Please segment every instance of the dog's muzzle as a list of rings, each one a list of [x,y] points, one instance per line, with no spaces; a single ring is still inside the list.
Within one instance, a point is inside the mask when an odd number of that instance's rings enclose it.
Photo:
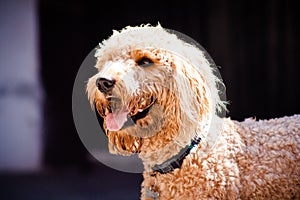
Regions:
[[[110,94],[112,91],[115,84],[115,80],[111,79],[103,78],[101,77],[96,80],[96,85],[100,92],[104,93],[106,95]]]

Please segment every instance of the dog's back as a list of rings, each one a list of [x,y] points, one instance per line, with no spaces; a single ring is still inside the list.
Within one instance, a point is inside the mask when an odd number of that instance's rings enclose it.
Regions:
[[[270,199],[300,199],[300,115],[293,115],[295,116],[266,120],[256,121],[252,119],[247,119],[243,122],[236,122],[237,130],[240,135],[243,144],[242,154],[237,157],[237,162],[240,172],[241,194],[240,192],[241,198],[264,199],[267,197]]]

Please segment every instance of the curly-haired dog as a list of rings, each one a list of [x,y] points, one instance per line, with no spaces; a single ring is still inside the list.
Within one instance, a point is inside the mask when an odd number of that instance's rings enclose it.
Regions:
[[[142,184],[142,199],[254,199],[300,199],[300,115],[268,120],[247,119],[241,123],[219,115],[225,109],[226,103],[220,98],[219,89],[222,84],[221,80],[216,76],[216,70],[203,51],[195,45],[185,41],[170,31],[163,29],[160,25],[155,27],[150,26],[128,27],[119,32],[115,31],[109,39],[103,41],[96,53],[98,73],[89,79],[87,87],[88,96],[92,107],[103,120],[103,128],[109,140],[109,152],[125,155],[138,153],[144,165],[144,180]]]

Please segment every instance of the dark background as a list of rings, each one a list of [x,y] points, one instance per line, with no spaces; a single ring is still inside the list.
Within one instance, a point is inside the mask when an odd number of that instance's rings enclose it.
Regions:
[[[300,56],[299,47],[299,14],[295,1],[257,1],[202,0],[196,1],[116,1],[42,0],[37,2],[39,26],[39,33],[40,77],[42,81],[44,93],[43,116],[43,169],[47,173],[37,173],[20,175],[16,174],[2,174],[0,178],[1,189],[0,194],[0,199],[138,199],[142,178],[140,174],[130,174],[111,169],[92,159],[80,140],[75,128],[72,113],[72,89],[78,69],[85,58],[97,44],[111,35],[113,29],[119,30],[128,25],[133,26],[148,23],[155,25],[160,22],[163,27],[181,32],[191,37],[197,41],[206,49],[220,69],[221,74],[227,89],[227,99],[230,103],[228,107],[229,111],[227,115],[233,119],[240,120],[249,117],[260,119],[278,117],[300,113],[300,96],[298,78],[300,70],[297,62]]]

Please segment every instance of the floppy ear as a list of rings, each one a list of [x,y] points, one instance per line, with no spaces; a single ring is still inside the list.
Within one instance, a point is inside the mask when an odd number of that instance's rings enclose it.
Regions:
[[[204,115],[208,114],[208,112],[211,112],[210,107],[213,102],[211,102],[210,93],[208,88],[203,77],[192,65],[192,64],[178,57],[174,62],[176,66],[176,72],[174,76],[177,88],[177,96],[179,100],[181,112],[182,117],[188,118],[190,122],[198,123],[202,119]]]
[[[202,139],[205,138],[207,133],[201,129],[210,123],[210,117],[216,113],[216,103],[209,86],[203,75],[201,73],[193,64],[186,60],[176,55],[173,63],[176,70],[174,77],[176,88],[175,92],[179,102],[179,113],[180,121],[179,119],[180,127],[177,138],[175,138],[176,143],[180,144],[183,146],[189,143],[191,139],[195,137],[196,132]]]

